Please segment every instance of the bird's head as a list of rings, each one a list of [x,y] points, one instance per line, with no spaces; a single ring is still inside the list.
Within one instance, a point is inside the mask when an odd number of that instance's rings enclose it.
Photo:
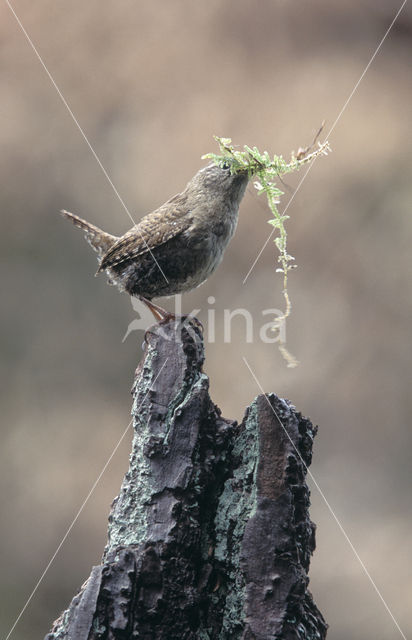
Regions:
[[[227,200],[231,199],[234,205],[238,205],[243,197],[249,178],[247,171],[239,171],[236,173],[232,173],[230,164],[226,163],[219,165],[211,163],[199,171],[186,186],[201,193],[204,192],[205,197],[220,198]]]

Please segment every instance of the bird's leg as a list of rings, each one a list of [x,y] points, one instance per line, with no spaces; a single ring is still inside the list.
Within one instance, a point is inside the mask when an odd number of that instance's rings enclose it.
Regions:
[[[175,315],[172,313],[155,304],[149,300],[142,296],[139,296],[139,298],[150,310],[158,322],[163,322],[175,319]]]
[[[160,323],[167,322],[172,320],[176,320],[176,315],[166,310],[140,295],[139,298],[150,310],[156,319]],[[192,322],[203,332],[203,326],[201,322],[194,316],[178,316],[179,319],[183,326],[188,325]]]

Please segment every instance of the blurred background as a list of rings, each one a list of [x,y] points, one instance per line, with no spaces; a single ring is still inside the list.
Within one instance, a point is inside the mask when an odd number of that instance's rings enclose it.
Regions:
[[[333,154],[316,162],[288,209],[289,249],[299,266],[289,277],[293,311],[287,330],[288,346],[301,365],[288,370],[275,345],[263,344],[258,329],[270,319],[262,310],[283,306],[274,244],[270,241],[245,284],[241,284],[270,232],[268,209],[250,188],[242,204],[238,228],[218,271],[199,289],[183,297],[183,310],[202,309],[198,316],[207,327],[208,309],[216,310],[216,340],[206,345],[206,371],[211,379],[211,395],[226,417],[241,420],[245,408],[260,391],[241,358],[246,357],[264,389],[289,399],[319,427],[311,470],[405,635],[411,634],[412,505],[410,500],[412,432],[409,418],[412,412],[410,339],[412,310],[411,204],[412,5],[406,5],[329,138]],[[138,318],[129,297],[106,285],[104,276],[95,279],[96,257],[81,235],[57,214],[63,207],[120,236],[132,224],[5,3],[0,8],[2,228],[0,257],[2,264],[1,364],[2,442],[0,457],[2,531],[0,593],[1,635],[5,637],[130,420],[132,376],[142,353],[143,332],[134,331],[122,342],[129,323]],[[156,2],[16,0],[13,6],[132,215],[138,219],[178,191],[204,163],[200,155],[216,149],[213,133],[289,157],[290,152],[310,143],[323,119],[329,131],[401,4],[391,0],[287,2],[283,0],[225,0]],[[312,593],[330,626],[329,638],[395,639],[402,637],[311,480],[312,518],[318,525],[317,546],[310,571]],[[104,545],[109,508],[127,468],[132,432],[127,434],[11,636],[16,640],[42,637],[100,559]],[[253,343],[247,343],[243,318],[233,319],[231,343],[223,341],[223,309],[248,308],[254,319]],[[287,178],[288,187],[295,188],[304,172]],[[174,300],[160,301],[172,309]]]

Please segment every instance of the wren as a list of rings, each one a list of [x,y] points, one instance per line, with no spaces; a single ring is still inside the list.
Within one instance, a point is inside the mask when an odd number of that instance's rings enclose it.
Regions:
[[[231,173],[229,164],[222,165],[210,164],[196,173],[182,192],[175,195],[158,208],[145,216],[131,229],[120,237],[109,234],[68,211],[61,211],[62,215],[83,231],[87,240],[99,256],[99,267],[97,273],[106,272],[110,284],[116,285],[119,289],[143,300],[151,309],[158,319],[172,315],[150,302],[153,298],[173,295],[194,289],[202,284],[213,272],[222,260],[224,252],[236,229],[239,206],[248,182],[248,172]]]

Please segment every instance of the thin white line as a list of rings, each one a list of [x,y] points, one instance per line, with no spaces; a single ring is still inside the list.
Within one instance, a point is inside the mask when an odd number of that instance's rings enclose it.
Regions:
[[[10,0],[5,0],[9,8],[26,38],[47,75],[57,92],[59,96],[74,122],[91,152],[120,202],[135,227],[137,226],[135,221],[126,205],[92,146],[83,130],[71,109],[56,83],[39,53],[9,1]],[[167,278],[159,264],[148,245],[141,232],[137,229],[144,244],[163,276],[166,282],[169,282]]]
[[[6,640],[10,637],[20,619],[36,592],[46,574],[72,529],[101,478],[114,455],[131,425],[133,420],[131,420],[104,466],[98,477],[89,492],[70,525],[57,548],[45,568],[34,588],[5,639]]]
[[[346,532],[316,480],[304,461],[300,453],[275,409],[270,402],[260,383],[245,357],[243,355],[243,360],[254,380],[264,396],[271,409],[295,450],[304,467],[325,503],[329,511],[333,517],[365,573],[401,635],[404,640],[408,640],[407,639],[378,588]]]
[[[376,49],[343,106],[328,133],[325,139],[329,140],[330,136],[347,107],[358,87],[371,65],[387,37],[407,1],[408,0],[404,0]],[[309,165],[307,169],[287,204],[282,214],[283,216],[285,214],[294,198],[307,176],[317,158],[317,155]],[[276,229],[273,229],[270,234],[252,265],[242,283],[245,284],[255,266]]]
[[[359,85],[372,63],[383,44],[388,35],[401,12],[407,1],[408,0],[404,0],[384,35],[375,51],[356,84],[346,101],[337,117],[328,134],[326,137],[328,139],[330,136],[341,116],[345,110],[349,102],[356,91]]]
[[[130,427],[133,421],[133,418],[127,426],[122,435],[105,464],[103,468],[82,504],[62,539],[56,550],[50,559],[44,570],[15,621],[8,634],[5,638],[5,640],[9,639],[19,621],[36,592],[50,567],[79,517],[92,494],[116,452]],[[155,383],[160,375],[169,358],[167,357],[150,387]],[[138,411],[142,405],[150,391],[149,387],[137,410]]]
[[[273,228],[265,242],[254,261],[247,274],[244,279],[242,284],[245,284],[254,268],[256,264],[260,258],[270,240],[275,232],[275,228]]]

